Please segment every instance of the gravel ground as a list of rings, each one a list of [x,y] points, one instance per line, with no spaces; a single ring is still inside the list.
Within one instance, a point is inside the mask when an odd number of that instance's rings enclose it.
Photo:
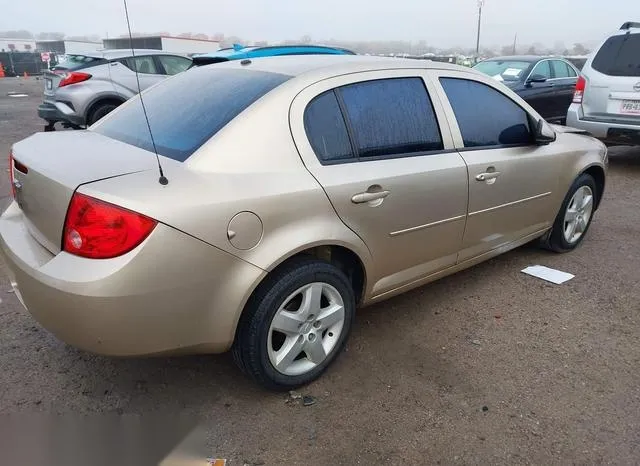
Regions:
[[[228,355],[147,359],[111,359],[87,354],[66,346],[41,328],[22,308],[10,290],[4,264],[0,264],[0,412],[183,414],[199,417],[206,427],[211,455],[229,460],[228,465],[258,464],[637,464],[640,460],[640,271],[640,246],[640,150],[613,147],[606,196],[583,245],[571,254],[558,255],[524,247],[458,274],[361,311],[347,349],[325,376],[300,393],[315,397],[316,404],[304,407],[299,401],[287,403],[287,396],[263,392],[239,374]],[[35,112],[41,96],[42,81],[8,78],[0,81],[0,152],[7,154],[10,144],[44,127]],[[538,263],[576,274],[574,279],[558,287],[520,273],[521,268]],[[0,176],[3,209],[8,203],[8,181]],[[27,92],[29,97],[7,97],[10,91]]]

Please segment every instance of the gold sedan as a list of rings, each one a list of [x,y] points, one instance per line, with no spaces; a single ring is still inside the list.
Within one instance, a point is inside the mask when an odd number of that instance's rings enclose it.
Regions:
[[[533,240],[556,252],[571,251],[583,241],[603,194],[607,161],[605,145],[577,130],[549,125],[509,88],[473,70],[436,62],[355,56],[300,56],[257,59],[200,67],[174,76],[146,91],[132,99],[85,131],[36,134],[13,145],[10,169],[15,200],[0,218],[0,245],[18,296],[37,321],[67,343],[91,352],[119,356],[223,352],[231,348],[241,370],[269,389],[289,389],[315,380],[339,354],[353,326],[356,308],[377,302],[468,267]]]

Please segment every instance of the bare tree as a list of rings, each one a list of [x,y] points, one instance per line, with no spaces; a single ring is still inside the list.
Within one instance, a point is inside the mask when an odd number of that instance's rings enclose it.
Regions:
[[[583,44],[579,43],[575,43],[572,52],[576,55],[584,55],[588,53],[588,50]]]

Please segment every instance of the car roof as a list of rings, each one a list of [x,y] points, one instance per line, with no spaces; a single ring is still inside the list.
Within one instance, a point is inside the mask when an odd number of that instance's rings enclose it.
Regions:
[[[221,58],[229,60],[244,58],[252,58],[252,56],[269,56],[280,53],[305,54],[348,54],[353,56],[354,52],[343,48],[318,45],[283,45],[279,46],[258,46],[232,47],[219,50],[215,52],[194,55],[194,57]]]
[[[376,70],[409,69],[443,69],[467,72],[484,76],[482,73],[464,66],[426,60],[409,59],[390,57],[382,57],[358,55],[288,55],[272,57],[261,57],[242,61],[235,60],[204,66],[202,68],[218,69],[224,67],[276,73],[295,77],[312,73],[315,80],[342,74]]]
[[[541,60],[555,58],[563,58],[561,57],[544,56],[526,55],[512,55],[508,56],[501,56],[489,58],[481,61],[517,61],[533,63]]]

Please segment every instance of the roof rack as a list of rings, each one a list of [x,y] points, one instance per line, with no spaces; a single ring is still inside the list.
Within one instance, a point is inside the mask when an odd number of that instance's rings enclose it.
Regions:
[[[620,30],[627,30],[633,28],[640,28],[640,22],[626,22],[621,25]]]

